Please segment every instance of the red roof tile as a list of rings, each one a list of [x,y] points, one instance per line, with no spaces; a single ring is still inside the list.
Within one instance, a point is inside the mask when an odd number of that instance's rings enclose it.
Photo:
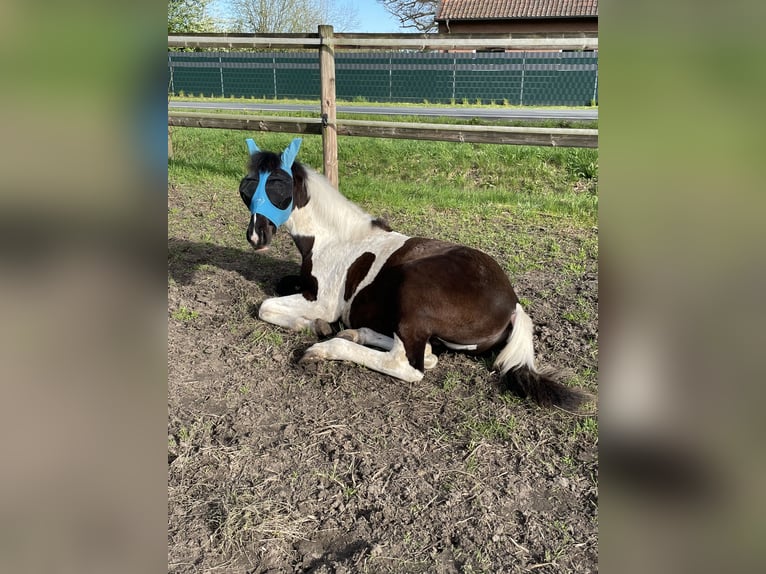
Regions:
[[[549,17],[598,17],[598,0],[442,0],[437,11],[436,20],[443,20],[452,19],[456,20],[530,18]]]

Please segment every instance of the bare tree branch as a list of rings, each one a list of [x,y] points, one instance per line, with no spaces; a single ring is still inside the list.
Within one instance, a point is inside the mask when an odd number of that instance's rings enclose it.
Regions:
[[[437,25],[434,19],[438,8],[439,0],[378,0],[379,3],[383,5],[388,12],[398,19],[403,28],[414,28],[420,31],[427,32],[436,30]]]
[[[228,0],[227,4],[233,17],[235,31],[261,33],[283,33],[316,32],[318,24],[330,24],[340,31],[347,30],[358,24],[358,17],[356,8],[352,2],[336,0]]]

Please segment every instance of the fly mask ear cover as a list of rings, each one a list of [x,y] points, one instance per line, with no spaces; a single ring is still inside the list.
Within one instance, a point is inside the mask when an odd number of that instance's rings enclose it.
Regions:
[[[272,172],[263,170],[259,175],[258,185],[250,203],[250,210],[252,214],[259,214],[266,217],[278,227],[285,223],[290,216],[293,208],[293,201],[292,197],[287,207],[282,210],[272,203],[266,192],[266,184]],[[292,167],[302,142],[302,138],[295,138],[282,153],[280,169],[289,175],[289,179],[279,178],[280,183],[292,186]],[[249,138],[246,141],[251,157],[260,151],[253,139]],[[292,196],[292,187],[290,187],[290,195]]]

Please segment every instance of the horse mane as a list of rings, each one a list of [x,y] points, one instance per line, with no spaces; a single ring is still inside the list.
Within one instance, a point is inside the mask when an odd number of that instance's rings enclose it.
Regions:
[[[281,164],[281,155],[268,151],[261,151],[251,156],[248,166],[249,171],[254,174],[262,172],[272,172],[280,168]]]
[[[313,225],[318,225],[329,231],[337,238],[347,240],[356,240],[365,237],[375,229],[392,231],[386,222],[381,219],[373,217],[347,198],[323,175],[308,166],[295,161],[292,166],[294,185],[293,195],[296,217],[304,208],[311,219]],[[281,168],[281,155],[268,151],[261,151],[251,156],[248,166],[249,173],[273,172]]]
[[[388,227],[382,221],[375,218],[344,196],[337,188],[332,185],[326,177],[308,166],[304,166],[306,174],[305,184],[308,192],[308,204],[317,223],[332,230],[336,236],[351,240],[365,237],[375,228],[384,228]]]

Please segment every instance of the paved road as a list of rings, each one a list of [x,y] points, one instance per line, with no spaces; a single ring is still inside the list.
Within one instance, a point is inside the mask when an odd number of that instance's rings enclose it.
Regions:
[[[527,108],[476,108],[460,106],[450,107],[426,107],[358,105],[351,106],[337,105],[338,112],[363,114],[437,116],[459,118],[510,119],[540,120],[545,119],[580,120],[598,120],[598,108],[574,109]],[[194,102],[170,100],[168,108],[181,109],[210,109],[234,111],[311,112],[319,113],[319,105],[298,104],[228,102]]]

